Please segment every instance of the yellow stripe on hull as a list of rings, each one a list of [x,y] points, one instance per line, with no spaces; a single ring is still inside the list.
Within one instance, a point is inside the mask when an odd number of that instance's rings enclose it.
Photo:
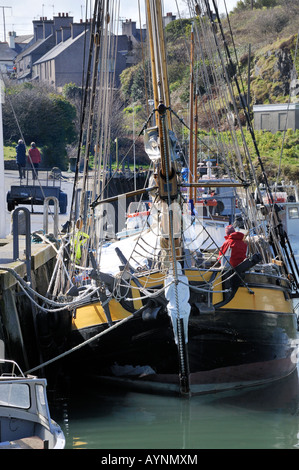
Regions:
[[[107,323],[107,319],[103,308],[100,302],[95,303],[87,305],[76,309],[76,315],[73,319],[72,324],[73,329],[80,329]],[[114,298],[109,303],[109,308],[112,321],[116,321],[121,320],[131,315],[128,311],[123,308]]]
[[[284,313],[292,313],[293,311],[291,300],[286,300],[283,290],[255,287],[250,287],[255,294],[250,294],[245,287],[239,287],[235,295],[231,301],[223,306],[224,309],[243,310],[249,310]]]
[[[293,311],[291,300],[286,300],[283,290],[260,287],[250,287],[254,294],[250,294],[248,290],[244,287],[239,287],[235,295],[231,301],[221,307],[222,309],[240,310],[263,311],[267,312],[292,313]],[[100,302],[77,308],[75,317],[73,320],[73,329],[80,329],[107,323],[106,316]],[[118,321],[128,317],[132,314],[124,309],[121,304],[114,299],[109,302],[109,308],[112,321]],[[146,288],[154,287],[163,284],[164,278],[163,273],[155,273],[148,277],[144,276],[137,279]],[[199,271],[187,270],[186,273],[190,282],[201,282],[204,280],[208,282],[212,274],[210,271]],[[142,303],[140,299],[141,294],[135,283],[132,280],[132,295],[134,308],[137,310],[142,307]],[[223,295],[220,291],[213,293],[213,305],[223,301]],[[219,272],[214,280],[215,290],[221,290],[221,272]]]

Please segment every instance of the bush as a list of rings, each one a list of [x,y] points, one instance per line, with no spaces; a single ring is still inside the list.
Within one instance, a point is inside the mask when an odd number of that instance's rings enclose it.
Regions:
[[[67,165],[66,146],[74,141],[76,137],[74,122],[76,115],[76,111],[74,107],[67,99],[44,86],[37,84],[25,83],[20,85],[11,84],[6,87],[6,99],[3,105],[3,131],[5,143],[16,142],[20,137],[19,126],[23,135],[26,144],[29,145],[31,141],[35,141],[38,147],[42,149],[43,157],[43,165],[56,166],[64,170]],[[15,114],[18,121],[16,124],[14,114]],[[12,114],[12,107],[14,111]]]

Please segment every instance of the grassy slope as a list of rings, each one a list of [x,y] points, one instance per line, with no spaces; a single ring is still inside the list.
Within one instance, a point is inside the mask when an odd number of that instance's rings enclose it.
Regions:
[[[8,146],[4,146],[4,160],[14,160],[16,157],[16,152],[15,148],[17,144],[16,145]]]
[[[289,99],[291,72],[294,62],[299,20],[299,6],[293,2],[291,9],[289,5],[280,6],[270,9],[246,11],[231,14],[228,23],[227,19],[223,19],[223,26],[232,55],[236,48],[238,61],[245,93],[247,93],[248,61],[249,43],[251,47],[250,87],[252,104],[281,103],[287,103]],[[269,133],[256,132],[256,137],[264,164],[271,177],[275,178],[279,168],[281,177],[299,180],[299,129],[295,132],[288,130],[285,136],[280,132],[274,135]],[[180,67],[176,66],[174,78],[170,85],[173,95],[176,110],[186,108],[189,97],[188,85],[189,81],[189,71],[187,65],[179,78]],[[248,144],[254,155],[254,149],[249,135],[245,130]],[[299,76],[299,50],[295,64],[298,78]],[[183,45],[173,43],[173,50],[183,49]],[[200,128],[207,130],[205,121],[200,121]],[[299,102],[299,96],[292,97],[291,102]],[[230,27],[233,33],[234,42],[232,40],[230,34]],[[220,105],[216,103],[216,109],[220,109]]]

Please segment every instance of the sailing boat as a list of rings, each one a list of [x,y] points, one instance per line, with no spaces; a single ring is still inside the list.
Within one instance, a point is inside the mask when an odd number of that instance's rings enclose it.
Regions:
[[[250,155],[245,167],[240,153],[234,153],[234,162],[230,163],[231,153],[226,154],[223,144],[220,150],[225,167],[234,169],[234,175],[223,180],[198,179],[196,172],[197,158],[191,145],[188,183],[182,177],[182,167],[172,122],[176,115],[171,106],[167,75],[167,65],[161,0],[146,0],[148,34],[151,56],[154,109],[144,129],[145,148],[151,162],[152,171],[148,187],[130,192],[122,197],[103,198],[103,189],[108,181],[104,179],[95,189],[95,195],[89,203],[89,216],[83,216],[87,191],[84,186],[89,177],[84,173],[79,214],[83,217],[76,229],[73,221],[62,250],[68,251],[67,243],[77,251],[80,243],[80,253],[71,254],[68,272],[73,269],[58,293],[61,299],[63,286],[72,307],[72,328],[69,345],[77,349],[71,359],[73,366],[88,358],[94,372],[103,379],[148,392],[171,393],[187,396],[256,385],[280,379],[292,373],[296,368],[294,353],[296,346],[297,322],[291,299],[298,294],[291,256],[287,256],[288,245],[281,245],[273,226],[265,224],[266,213],[261,224],[253,195],[257,181]],[[197,204],[198,189],[229,188],[234,191],[242,205],[240,212],[241,223],[234,223],[236,231],[247,233],[247,256],[240,264],[233,266],[228,255],[221,256],[227,263],[219,264],[219,242],[215,240],[216,218],[200,214],[202,205]],[[207,51],[212,45],[217,48],[210,53],[210,60],[216,60],[213,94],[218,89],[229,96],[230,107],[236,103],[231,85],[223,83],[228,78],[215,21],[208,0],[190,3],[194,12],[194,28],[203,27],[205,33],[199,37],[207,40]],[[114,210],[113,203],[126,201],[129,197],[143,195],[150,204],[143,226],[138,232],[120,239],[107,239],[105,229]],[[96,1],[92,36],[105,35],[108,3]],[[103,148],[110,132],[102,125],[102,135],[98,134],[99,148]],[[95,59],[100,60],[101,41],[93,41]],[[197,141],[197,134],[190,123],[190,141]],[[96,174],[105,178],[105,162]],[[126,206],[119,205],[118,217],[125,213]],[[87,125],[88,131],[93,127],[93,112]],[[193,103],[194,91],[190,86],[190,103]],[[218,28],[221,23],[214,1]],[[265,186],[269,192],[266,175],[263,170]],[[58,256],[60,264],[65,257]],[[224,67],[219,74],[219,64]],[[82,232],[86,235],[82,244]]]

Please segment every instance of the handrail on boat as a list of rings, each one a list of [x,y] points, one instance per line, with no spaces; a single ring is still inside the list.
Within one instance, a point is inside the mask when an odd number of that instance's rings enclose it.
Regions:
[[[15,372],[16,368],[19,372],[19,376],[20,375],[25,378],[25,376],[22,371],[18,364],[13,360],[4,359],[0,359],[0,365],[3,364],[11,364],[12,368],[12,371],[7,373],[2,373],[0,377],[16,377],[17,375]]]

